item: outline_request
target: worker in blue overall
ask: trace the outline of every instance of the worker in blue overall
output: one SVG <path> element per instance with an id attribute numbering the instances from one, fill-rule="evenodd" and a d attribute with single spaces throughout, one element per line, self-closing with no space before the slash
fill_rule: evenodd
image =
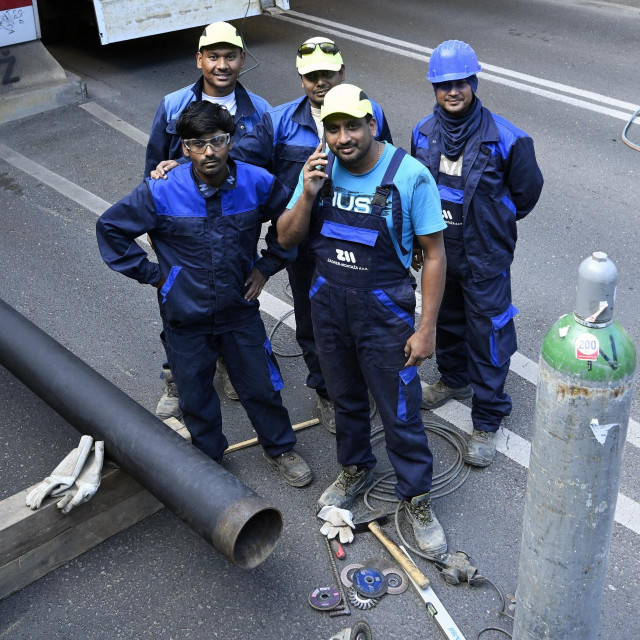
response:
<path id="1" fill-rule="evenodd" d="M 225 107 L 232 114 L 236 126 L 233 138 L 234 145 L 258 123 L 262 115 L 270 106 L 267 101 L 244 88 L 238 79 L 245 62 L 244 44 L 240 35 L 234 26 L 225 22 L 217 22 L 207 26 L 200 37 L 198 50 L 196 54 L 196 66 L 203 73 L 197 82 L 166 95 L 159 104 L 152 125 L 146 152 L 144 177 L 148 177 L 160 161 L 167 159 L 178 159 L 183 157 L 181 141 L 176 129 L 177 120 L 184 109 L 195 102 L 205 100 Z M 162 377 L 165 383 L 165 390 L 156 408 L 156 415 L 161 419 L 172 417 L 181 418 L 176 389 L 171 372 L 166 361 L 163 365 Z M 225 394 L 231 399 L 238 400 L 238 396 L 231 383 L 221 358 L 218 371 Z M 255 284 L 260 292 L 266 281 L 279 267 L 264 260 L 259 274 L 260 278 Z"/>
<path id="2" fill-rule="evenodd" d="M 219 463 L 229 443 L 223 433 L 220 400 L 212 384 L 219 356 L 225 357 L 230 377 L 270 463 L 291 486 L 300 487 L 312 481 L 309 465 L 292 449 L 296 441 L 288 413 L 281 401 L 282 378 L 259 313 L 259 302 L 248 298 L 246 280 L 256 265 L 256 248 L 264 221 L 275 221 L 285 207 L 290 191 L 266 170 L 228 158 L 235 122 L 225 107 L 200 100 L 184 110 L 175 126 L 189 163 L 179 166 L 166 181 L 146 180 L 131 193 L 107 210 L 96 223 L 99 252 L 109 267 L 143 284 L 156 286 L 163 325 L 162 338 L 178 391 L 182 413 L 194 445 Z M 147 232 L 151 238 L 159 263 L 150 262 L 144 250 L 138 246 L 134 239 Z M 266 237 L 283 262 L 295 254 L 284 252 L 275 241 L 275 233 Z"/>
<path id="3" fill-rule="evenodd" d="M 345 66 L 338 46 L 327 37 L 318 36 L 306 40 L 298 49 L 296 57 L 296 69 L 300 77 L 304 95 L 292 101 L 268 110 L 257 125 L 235 145 L 231 153 L 234 158 L 266 168 L 286 186 L 294 190 L 304 163 L 323 138 L 323 127 L 320 112 L 326 93 L 345 80 Z M 297 259 L 287 267 L 293 300 L 296 325 L 296 337 L 308 369 L 307 386 L 317 392 L 316 414 L 325 428 L 335 434 L 334 407 L 331 403 L 316 351 L 308 292 L 311 287 L 315 261 L 309 249 L 309 243 L 306 239 L 298 247 Z M 377 126 L 375 136 L 378 140 L 392 142 L 385 116 L 378 104 L 371 100 L 373 112 Z M 162 163 L 152 177 L 163 177 L 175 163 Z"/>
<path id="4" fill-rule="evenodd" d="M 277 223 L 279 244 L 288 249 L 309 235 L 317 266 L 309 295 L 318 356 L 331 400 L 335 403 L 337 457 L 342 469 L 336 481 L 326 489 L 317 502 L 318 510 L 330 504 L 348 510 L 355 499 L 373 484 L 376 459 L 371 448 L 368 388 L 376 401 L 384 427 L 387 452 L 397 478 L 395 493 L 402 502 L 420 548 L 433 557 L 447 550 L 446 536 L 434 513 L 430 498 L 433 462 L 420 412 L 421 390 L 417 367 L 434 352 L 436 319 L 445 279 L 446 263 L 442 234 L 443 224 L 437 188 L 429 172 L 403 150 L 375 140 L 376 123 L 371 102 L 360 88 L 345 83 L 328 91 L 321 109 L 329 155 L 323 153 L 320 144 L 305 165 L 292 199 Z M 415 329 L 415 279 L 410 275 L 411 247 L 415 236 L 425 255 L 422 277 L 422 316 L 419 328 Z"/>
<path id="5" fill-rule="evenodd" d="M 508 121 L 486 109 L 476 95 L 480 65 L 473 49 L 464 42 L 452 40 L 440 44 L 431 55 L 427 79 L 433 84 L 436 97 L 433 113 L 419 122 L 412 134 L 412 154 L 429 169 L 437 183 L 442 203 L 442 216 L 446 226 L 444 233 L 447 261 L 446 287 L 437 322 L 436 357 L 441 379 L 423 389 L 423 408 L 433 409 L 453 398 L 462 399 L 472 397 L 473 431 L 464 454 L 466 463 L 481 467 L 489 465 L 495 458 L 497 433 L 503 417 L 510 415 L 512 403 L 504 388 L 511 357 L 517 349 L 516 331 L 513 319 L 519 310 L 512 304 L 510 272 L 517 236 L 517 223 L 535 207 L 541 193 L 544 180 L 537 164 L 532 138 Z"/>

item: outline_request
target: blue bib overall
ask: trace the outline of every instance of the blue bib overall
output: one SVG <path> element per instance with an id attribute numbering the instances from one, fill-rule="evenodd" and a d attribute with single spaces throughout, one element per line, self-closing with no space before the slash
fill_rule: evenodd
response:
<path id="1" fill-rule="evenodd" d="M 400 244 L 402 236 L 402 211 L 400 195 L 392 181 L 406 151 L 397 149 L 372 200 L 371 213 L 348 211 L 333 205 L 334 193 L 329 179 L 323 188 L 311 231 L 312 247 L 316 260 L 315 278 L 310 293 L 313 327 L 321 368 L 336 411 L 336 432 L 338 461 L 342 466 L 356 465 L 360 468 L 374 468 L 376 461 L 370 443 L 368 388 L 376 401 L 384 427 L 387 451 L 398 480 L 395 491 L 399 499 L 408 500 L 431 489 L 432 459 L 420 413 L 421 389 L 416 367 L 405 367 L 404 347 L 408 338 L 414 333 L 415 281 L 398 257 L 383 211 L 390 197 L 394 232 Z M 335 156 L 330 153 L 327 172 L 330 176 Z"/>

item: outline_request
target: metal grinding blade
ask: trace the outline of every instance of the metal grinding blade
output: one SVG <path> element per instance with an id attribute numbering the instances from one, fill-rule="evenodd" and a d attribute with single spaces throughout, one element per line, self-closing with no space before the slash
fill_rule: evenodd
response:
<path id="1" fill-rule="evenodd" d="M 382 572 L 374 568 L 361 568 L 354 571 L 351 577 L 354 587 L 358 594 L 366 598 L 377 598 L 385 594 L 387 590 L 387 582 L 385 577 Z"/>
<path id="2" fill-rule="evenodd" d="M 348 589 L 348 598 L 350 603 L 355 607 L 359 609 L 366 610 L 370 609 L 376 606 L 379 600 L 375 598 L 364 598 L 358 594 L 353 586 Z"/>
<path id="3" fill-rule="evenodd" d="M 342 570 L 340 576 L 341 581 L 344 586 L 348 588 L 352 586 L 351 578 L 353 571 L 364 567 L 364 565 L 355 563 L 345 566 Z"/>
<path id="4" fill-rule="evenodd" d="M 383 572 L 387 580 L 387 593 L 393 595 L 398 595 L 404 593 L 408 587 L 409 582 L 405 574 L 398 572 L 393 569 L 384 569 Z"/>
<path id="5" fill-rule="evenodd" d="M 314 590 L 309 596 L 309 604 L 314 608 L 318 610 L 329 610 L 334 608 L 340 603 L 341 599 L 339 591 L 334 587 L 321 587 Z"/>

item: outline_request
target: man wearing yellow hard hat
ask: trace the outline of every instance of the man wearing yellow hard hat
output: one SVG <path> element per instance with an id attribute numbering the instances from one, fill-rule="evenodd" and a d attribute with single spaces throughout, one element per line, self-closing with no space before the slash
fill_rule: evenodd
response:
<path id="1" fill-rule="evenodd" d="M 341 84 L 345 78 L 345 67 L 339 47 L 329 38 L 322 36 L 308 39 L 298 49 L 296 55 L 296 69 L 300 77 L 304 95 L 294 100 L 268 110 L 253 131 L 242 139 L 241 144 L 236 145 L 232 155 L 237 159 L 264 167 L 279 178 L 281 182 L 293 190 L 297 183 L 302 166 L 323 137 L 323 128 L 320 111 L 327 93 L 331 88 Z M 299 245 L 297 260 L 287 267 L 293 297 L 296 323 L 296 338 L 302 350 L 308 370 L 306 385 L 317 392 L 317 414 L 325 428 L 335 433 L 334 409 L 329 397 L 316 352 L 308 293 L 311 285 L 315 261 L 309 250 L 307 241 Z M 377 125 L 375 137 L 380 140 L 391 142 L 391 136 L 383 111 L 376 102 L 371 102 Z"/>
<path id="2" fill-rule="evenodd" d="M 429 171 L 403 150 L 375 139 L 377 124 L 374 106 L 366 94 L 355 85 L 343 84 L 327 91 L 321 110 L 328 155 L 319 144 L 303 166 L 294 195 L 277 223 L 278 243 L 286 250 L 309 238 L 316 261 L 310 297 L 316 348 L 330 397 L 335 405 L 337 456 L 342 469 L 335 482 L 324 491 L 317 503 L 318 511 L 330 505 L 349 510 L 355 499 L 373 485 L 376 460 L 370 442 L 369 390 L 376 401 L 384 427 L 387 452 L 397 479 L 395 492 L 414 531 L 419 549 L 433 557 L 447 550 L 446 534 L 433 512 L 430 496 L 433 462 L 420 412 L 421 388 L 417 368 L 435 350 L 435 325 L 445 281 L 446 262 L 442 231 L 446 226 L 442 218 L 438 189 Z M 414 237 L 426 255 L 421 276 L 422 314 L 419 329 L 415 329 L 415 280 L 410 272 Z"/>
<path id="3" fill-rule="evenodd" d="M 270 106 L 267 101 L 245 89 L 238 81 L 245 59 L 244 45 L 241 36 L 234 26 L 225 22 L 216 22 L 207 26 L 200 37 L 196 59 L 197 68 L 201 70 L 202 75 L 195 84 L 187 86 L 165 96 L 158 106 L 151 129 L 147 150 L 144 176 L 148 177 L 160 161 L 170 159 L 183 158 L 180 138 L 175 131 L 178 117 L 189 104 L 201 100 L 207 100 L 225 107 L 232 115 L 236 124 L 234 142 L 247 133 L 256 125 L 262 115 Z"/>

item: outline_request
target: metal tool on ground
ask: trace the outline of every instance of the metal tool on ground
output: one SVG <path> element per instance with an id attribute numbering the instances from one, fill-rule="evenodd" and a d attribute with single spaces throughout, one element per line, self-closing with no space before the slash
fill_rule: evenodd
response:
<path id="1" fill-rule="evenodd" d="M 363 597 L 378 598 L 384 595 L 387 591 L 387 582 L 383 573 L 375 568 L 365 568 L 354 570 L 351 580 L 356 591 Z"/>
<path id="2" fill-rule="evenodd" d="M 308 600 L 311 607 L 318 610 L 329 610 L 333 609 L 339 605 L 341 600 L 341 596 L 339 590 L 334 587 L 319 587 L 310 594 Z"/>
<path id="3" fill-rule="evenodd" d="M 346 553 L 342 545 L 335 539 L 331 539 L 330 544 L 331 548 L 335 556 L 340 560 L 344 560 L 346 557 Z"/>
<path id="4" fill-rule="evenodd" d="M 383 573 L 387 580 L 387 594 L 392 595 L 399 595 L 405 592 L 409 584 L 406 574 L 391 568 L 383 569 Z"/>
<path id="5" fill-rule="evenodd" d="M 331 611 L 329 616 L 334 617 L 344 615 L 350 615 L 351 613 L 340 578 L 334 556 L 333 555 L 329 541 L 324 535 L 323 537 L 333 574 L 340 594 L 343 607 Z"/>
<path id="6" fill-rule="evenodd" d="M 598 627 L 617 502 L 623 454 L 629 419 L 636 360 L 635 349 L 627 333 L 613 318 L 617 287 L 617 268 L 604 252 L 595 252 L 579 265 L 575 311 L 560 318 L 547 333 L 542 343 L 536 397 L 535 418 L 525 503 L 513 638 L 517 640 L 536 640 L 540 638 L 576 638 L 592 640 L 599 636 Z"/>
<path id="7" fill-rule="evenodd" d="M 363 568 L 364 564 L 354 563 L 348 565 L 343 568 L 340 574 L 340 578 L 341 582 L 344 586 L 348 588 L 352 586 L 353 584 L 351 577 L 354 571 L 357 569 Z"/>
<path id="8" fill-rule="evenodd" d="M 433 618 L 443 635 L 449 640 L 465 640 L 465 638 L 431 587 L 423 588 L 414 580 L 411 574 L 407 572 L 409 579 L 425 604 L 428 613 Z M 405 556 L 412 565 L 413 561 L 405 549 L 401 546 L 401 551 Z"/>
<path id="9" fill-rule="evenodd" d="M 373 635 L 370 626 L 364 621 L 360 621 L 353 626 L 354 627 L 345 628 L 330 638 L 329 640 L 373 640 Z"/>
<path id="10" fill-rule="evenodd" d="M 385 547 L 396 561 L 413 579 L 422 588 L 427 588 L 429 585 L 429 580 L 417 567 L 414 563 L 410 562 L 397 544 L 390 539 L 381 529 L 380 523 L 384 523 L 387 519 L 387 515 L 384 510 L 380 509 L 374 511 L 368 512 L 354 521 L 354 530 L 356 534 L 363 531 L 370 531 Z"/>
<path id="11" fill-rule="evenodd" d="M 471 565 L 469 556 L 463 551 L 457 551 L 454 553 L 450 553 L 443 555 L 442 559 L 434 562 L 444 579 L 451 585 L 457 585 L 464 581 L 468 582 L 470 586 L 474 586 L 484 581 L 484 577 L 478 573 L 477 568 Z"/>
<path id="12" fill-rule="evenodd" d="M 363 597 L 357 592 L 353 586 L 349 588 L 348 593 L 349 602 L 355 607 L 359 609 L 366 610 L 373 608 L 377 605 L 379 599 L 375 598 Z"/>

